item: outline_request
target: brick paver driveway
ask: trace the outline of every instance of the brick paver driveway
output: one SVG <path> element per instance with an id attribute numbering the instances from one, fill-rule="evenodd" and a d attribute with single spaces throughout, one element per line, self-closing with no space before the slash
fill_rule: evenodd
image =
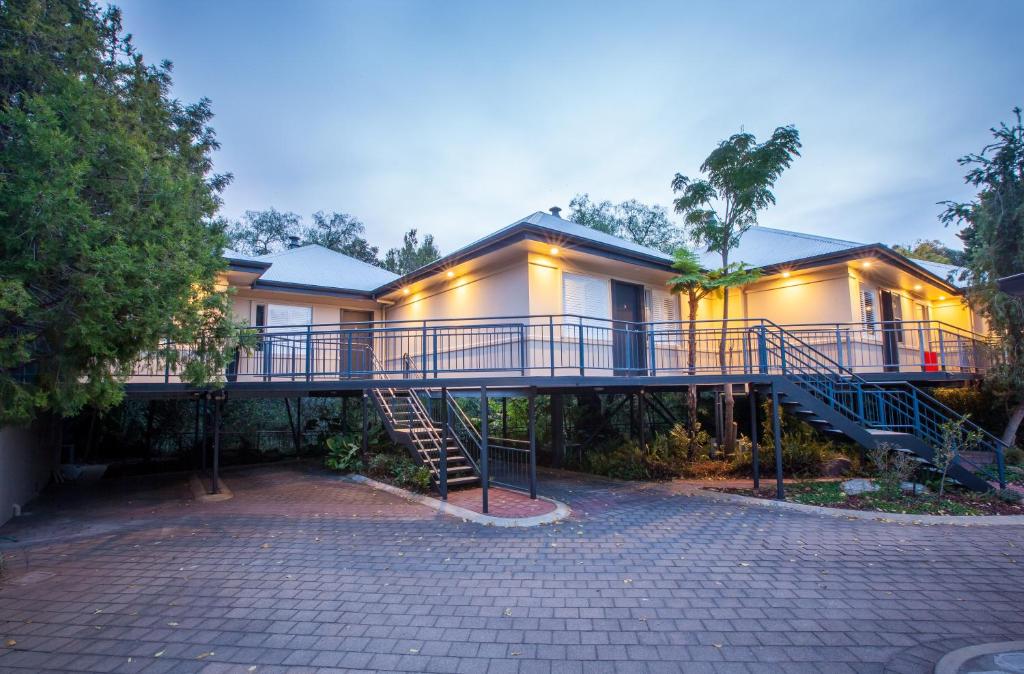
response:
<path id="1" fill-rule="evenodd" d="M 526 530 L 491 528 L 448 518 L 367 487 L 341 482 L 310 468 L 295 465 L 231 471 L 226 475 L 236 498 L 222 503 L 194 503 L 182 478 L 105 484 L 102 492 L 63 488 L 42 503 L 35 514 L 0 529 L 0 546 L 8 554 L 7 572 L 0 584 L 0 670 L 179 671 L 272 671 L 322 668 L 446 672 L 650 671 L 719 672 L 822 671 L 925 671 L 943 647 L 1024 635 L 1024 528 L 907 526 L 741 507 L 675 494 L 670 485 L 626 485 L 544 476 L 545 492 L 571 503 L 575 515 L 561 524 Z"/>

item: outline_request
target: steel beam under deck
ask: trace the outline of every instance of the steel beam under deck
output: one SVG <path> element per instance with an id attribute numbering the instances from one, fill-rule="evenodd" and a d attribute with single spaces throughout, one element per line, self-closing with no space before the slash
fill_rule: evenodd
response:
<path id="1" fill-rule="evenodd" d="M 708 386 L 727 384 L 767 385 L 782 375 L 746 374 L 724 375 L 701 375 L 615 376 L 498 376 L 392 379 L 348 379 L 325 381 L 227 382 L 223 388 L 234 398 L 276 398 L 288 396 L 358 396 L 364 390 L 378 388 L 417 389 L 446 387 L 450 390 L 488 388 L 516 391 L 525 395 L 531 387 L 539 393 L 571 393 L 586 390 L 613 393 L 637 391 L 642 388 L 652 390 L 678 390 L 693 384 Z M 139 400 L 156 399 L 191 398 L 201 394 L 206 390 L 182 384 L 142 383 L 125 384 L 126 397 Z"/>

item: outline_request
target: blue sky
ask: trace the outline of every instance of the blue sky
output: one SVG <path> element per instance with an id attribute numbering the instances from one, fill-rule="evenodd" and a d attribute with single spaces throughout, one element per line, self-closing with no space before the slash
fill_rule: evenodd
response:
<path id="1" fill-rule="evenodd" d="M 287 3 L 131 0 L 120 2 L 126 27 L 149 62 L 169 59 L 175 64 L 175 95 L 188 102 L 203 96 L 212 99 L 218 137 L 217 170 L 235 174 L 222 211 L 229 217 L 270 206 L 307 216 L 318 209 L 350 212 L 366 222 L 371 242 L 388 248 L 411 226 L 433 234 L 445 252 L 532 212 L 567 203 L 576 192 L 615 201 L 633 198 L 669 206 L 673 173 L 693 174 L 716 143 L 742 127 L 764 139 L 778 125 L 794 123 L 802 134 L 803 154 L 777 184 L 778 205 L 762 214 L 760 224 L 869 242 L 897 243 L 924 237 L 955 241 L 954 233 L 937 222 L 938 200 L 969 198 L 956 158 L 987 143 L 989 127 L 1009 118 L 1013 105 L 1024 105 L 1024 67 L 1018 31 L 1024 17 L 1023 2 L 593 2 L 332 1 Z"/>

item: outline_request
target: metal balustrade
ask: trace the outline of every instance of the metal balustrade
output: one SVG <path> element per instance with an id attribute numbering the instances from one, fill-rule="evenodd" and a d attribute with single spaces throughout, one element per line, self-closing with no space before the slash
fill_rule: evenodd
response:
<path id="1" fill-rule="evenodd" d="M 942 445 L 947 422 L 959 420 L 961 424 L 952 442 L 961 450 L 956 462 L 976 473 L 984 471 L 988 465 L 995 464 L 999 486 L 1005 489 L 1005 443 L 921 390 L 907 384 L 881 386 L 867 381 L 848 368 L 836 362 L 794 333 L 777 326 L 767 326 L 756 328 L 765 361 L 763 366 L 766 371 L 780 370 L 788 379 L 844 416 L 864 428 L 911 434 L 935 449 Z M 989 457 L 991 462 L 985 465 L 965 455 L 962 450 L 969 450 L 971 455 Z M 973 432 L 981 438 L 974 447 L 968 447 L 967 438 Z"/>
<path id="2" fill-rule="evenodd" d="M 770 361 L 757 341 L 758 328 L 768 326 L 784 329 L 841 367 L 858 374 L 894 371 L 911 372 L 983 373 L 998 360 L 998 349 L 986 338 L 937 322 L 902 322 L 902 327 L 868 327 L 858 324 L 776 326 L 767 320 L 729 319 L 686 322 L 627 322 L 572 315 L 548 315 L 420 321 L 394 321 L 359 324 L 332 324 L 248 329 L 255 334 L 255 347 L 240 350 L 225 376 L 229 382 L 323 381 L 382 378 L 437 378 L 472 375 L 573 376 L 633 376 L 778 373 L 780 362 Z M 190 356 L 190 345 L 165 344 L 140 359 L 129 381 L 181 383 L 183 366 Z"/>
<path id="3" fill-rule="evenodd" d="M 988 337 L 939 321 L 891 321 L 874 323 L 789 324 L 781 326 L 840 365 L 858 373 L 899 372 L 941 372 L 982 374 L 998 362 L 999 351 Z"/>

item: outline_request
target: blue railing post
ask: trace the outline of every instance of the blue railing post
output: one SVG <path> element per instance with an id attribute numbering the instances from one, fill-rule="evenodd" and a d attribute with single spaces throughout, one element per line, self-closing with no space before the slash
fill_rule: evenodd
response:
<path id="1" fill-rule="evenodd" d="M 648 329 L 648 341 L 649 345 L 648 352 L 648 356 L 649 366 L 648 371 L 650 376 L 655 376 L 657 373 L 657 359 L 655 335 L 653 329 Z"/>
<path id="2" fill-rule="evenodd" d="M 313 355 L 312 346 L 312 326 L 307 326 L 305 342 L 305 364 L 306 380 L 308 381 L 312 380 Z"/>
<path id="3" fill-rule="evenodd" d="M 434 326 L 432 337 L 432 353 L 433 373 L 433 377 L 437 379 L 438 373 L 438 339 L 437 328 Z"/>
<path id="4" fill-rule="evenodd" d="M 837 362 L 840 368 L 844 367 L 843 362 L 842 333 L 840 326 L 837 323 L 835 330 L 837 353 Z"/>
<path id="5" fill-rule="evenodd" d="M 768 374 L 769 369 L 768 364 L 768 354 L 766 334 L 766 329 L 764 325 L 760 325 L 756 327 L 757 333 L 758 352 L 759 364 L 759 372 L 762 374 Z"/>
<path id="6" fill-rule="evenodd" d="M 527 358 L 526 325 L 520 322 L 519 327 L 520 359 L 520 366 L 521 376 L 525 376 Z"/>
<path id="7" fill-rule="evenodd" d="M 780 330 L 779 335 L 779 342 L 780 358 L 782 374 L 787 374 L 787 369 L 786 348 L 784 336 L 784 332 Z"/>
<path id="8" fill-rule="evenodd" d="M 939 347 L 940 361 L 941 367 L 941 371 L 945 372 L 947 371 L 946 364 L 945 345 L 943 336 L 943 332 L 941 328 L 938 329 Z"/>
<path id="9" fill-rule="evenodd" d="M 171 343 L 169 338 L 165 338 L 165 348 L 164 359 L 165 363 L 164 372 L 164 382 L 165 384 L 169 383 L 170 367 L 170 361 L 169 357 L 170 345 Z"/>
<path id="10" fill-rule="evenodd" d="M 579 335 L 579 342 L 578 346 L 579 354 L 579 372 L 580 376 L 584 376 L 585 364 L 585 348 L 583 326 L 583 320 L 580 316 L 578 325 Z"/>
<path id="11" fill-rule="evenodd" d="M 352 377 L 352 373 L 353 355 L 352 349 L 353 343 L 353 336 L 351 331 L 348 331 L 347 348 L 347 377 L 350 378 Z"/>
<path id="12" fill-rule="evenodd" d="M 261 345 L 263 354 L 263 373 L 266 381 L 272 376 L 273 365 L 273 349 L 272 336 L 264 335 L 261 341 Z"/>
<path id="13" fill-rule="evenodd" d="M 553 378 L 555 375 L 555 344 L 554 325 L 553 316 L 549 316 L 549 347 L 550 369 L 550 374 Z"/>
<path id="14" fill-rule="evenodd" d="M 920 363 L 921 370 L 922 372 L 926 371 L 926 358 L 925 335 L 925 329 L 923 323 L 918 323 L 918 337 L 919 341 Z"/>
<path id="15" fill-rule="evenodd" d="M 912 403 L 912 408 L 913 418 L 912 422 L 914 433 L 917 437 L 921 437 L 921 424 L 920 405 L 916 387 L 911 389 Z"/>
<path id="16" fill-rule="evenodd" d="M 427 324 L 424 320 L 422 327 L 421 352 L 421 371 L 423 380 L 427 378 Z"/>
<path id="17" fill-rule="evenodd" d="M 854 382 L 855 389 L 858 419 L 862 424 L 866 422 L 865 414 L 864 395 L 863 388 L 859 382 Z"/>

